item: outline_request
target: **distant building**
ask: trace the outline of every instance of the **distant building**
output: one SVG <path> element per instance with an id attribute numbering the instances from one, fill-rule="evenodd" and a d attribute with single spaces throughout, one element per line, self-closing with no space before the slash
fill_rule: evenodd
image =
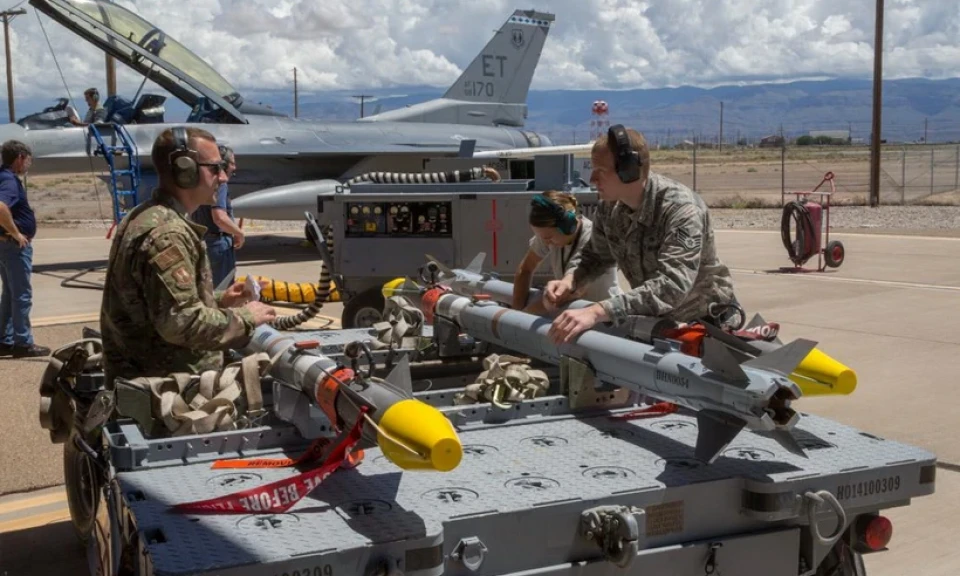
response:
<path id="1" fill-rule="evenodd" d="M 759 147 L 778 148 L 783 146 L 784 140 L 782 136 L 778 135 L 772 135 L 764 137 L 760 140 Z"/>
<path id="2" fill-rule="evenodd" d="M 850 130 L 815 130 L 808 133 L 812 138 L 827 137 L 836 140 L 848 141 L 850 137 Z"/>

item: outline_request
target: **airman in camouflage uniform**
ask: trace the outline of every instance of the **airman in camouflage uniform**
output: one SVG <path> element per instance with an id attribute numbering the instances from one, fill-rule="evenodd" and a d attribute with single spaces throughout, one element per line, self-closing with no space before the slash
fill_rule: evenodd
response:
<path id="1" fill-rule="evenodd" d="M 728 269 L 718 258 L 708 209 L 700 196 L 682 184 L 660 175 L 649 173 L 649 150 L 641 134 L 627 129 L 631 147 L 638 155 L 641 164 L 639 181 L 621 182 L 615 167 L 614 154 L 606 136 L 597 139 L 592 150 L 593 169 L 591 180 L 597 187 L 601 201 L 595 216 L 592 242 L 584 249 L 579 265 L 562 280 L 549 283 L 546 290 L 548 299 L 557 298 L 595 278 L 610 266 L 616 264 L 623 273 L 632 289 L 622 295 L 611 297 L 591 307 L 563 312 L 553 323 L 550 334 L 556 342 L 565 342 L 600 322 L 609 322 L 616 326 L 623 326 L 631 315 L 663 317 L 682 323 L 710 318 L 710 305 L 735 303 L 733 282 Z"/>
<path id="2" fill-rule="evenodd" d="M 248 302 L 241 282 L 232 286 L 222 294 L 214 295 L 211 270 L 203 237 L 206 227 L 189 222 L 185 216 L 202 203 L 212 203 L 216 189 L 225 174 L 214 138 L 207 131 L 188 129 L 188 141 L 198 165 L 199 181 L 193 188 L 179 188 L 169 175 L 169 155 L 177 147 L 169 130 L 159 136 L 154 145 L 153 158 L 161 182 L 150 200 L 135 208 L 119 225 L 111 248 L 100 319 L 104 350 L 103 359 L 106 381 L 111 388 L 115 377 L 132 378 L 222 369 L 223 350 L 245 346 L 256 326 L 276 317 L 273 309 L 259 302 Z"/>

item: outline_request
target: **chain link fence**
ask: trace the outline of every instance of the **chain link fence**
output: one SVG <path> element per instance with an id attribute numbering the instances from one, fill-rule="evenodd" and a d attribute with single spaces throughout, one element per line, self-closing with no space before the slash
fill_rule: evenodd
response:
<path id="1" fill-rule="evenodd" d="M 828 146 L 791 146 L 784 148 L 741 148 L 725 146 L 722 151 L 716 148 L 696 148 L 652 151 L 651 166 L 654 171 L 675 179 L 698 191 L 711 206 L 754 207 L 781 205 L 784 197 L 789 201 L 795 192 L 810 191 L 819 184 L 827 172 L 834 172 L 836 191 L 833 203 L 865 204 L 869 202 L 870 180 L 870 147 Z M 946 145 L 914 145 L 883 148 L 881 152 L 880 181 L 880 204 L 960 204 L 960 145 Z M 821 191 L 829 191 L 829 184 L 824 184 Z"/>

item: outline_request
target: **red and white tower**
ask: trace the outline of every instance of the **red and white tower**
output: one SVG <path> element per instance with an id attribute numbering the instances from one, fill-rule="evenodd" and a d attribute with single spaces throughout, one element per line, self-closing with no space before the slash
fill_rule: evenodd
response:
<path id="1" fill-rule="evenodd" d="M 595 139 L 600 136 L 606 133 L 609 128 L 609 121 L 608 116 L 609 108 L 607 102 L 602 100 L 597 100 L 592 103 L 591 139 Z"/>

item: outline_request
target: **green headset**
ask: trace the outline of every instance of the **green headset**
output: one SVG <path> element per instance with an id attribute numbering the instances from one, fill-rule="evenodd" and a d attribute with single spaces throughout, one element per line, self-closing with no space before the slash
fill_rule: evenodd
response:
<path id="1" fill-rule="evenodd" d="M 577 230 L 577 215 L 575 210 L 565 210 L 562 206 L 541 194 L 537 194 L 531 201 L 531 206 L 535 206 L 539 205 L 546 208 L 551 211 L 555 219 L 556 227 L 564 234 L 570 235 Z"/>
<path id="2" fill-rule="evenodd" d="M 189 148 L 187 131 L 185 127 L 176 127 L 172 129 L 177 148 L 168 156 L 174 181 L 179 188 L 186 189 L 196 188 L 199 184 L 199 178 L 198 152 Z"/>
<path id="3" fill-rule="evenodd" d="M 625 127 L 620 124 L 609 127 L 608 134 L 608 140 L 613 147 L 615 167 L 619 178 L 623 183 L 629 183 L 640 179 L 640 170 L 642 163 L 638 153 L 632 149 Z"/>

